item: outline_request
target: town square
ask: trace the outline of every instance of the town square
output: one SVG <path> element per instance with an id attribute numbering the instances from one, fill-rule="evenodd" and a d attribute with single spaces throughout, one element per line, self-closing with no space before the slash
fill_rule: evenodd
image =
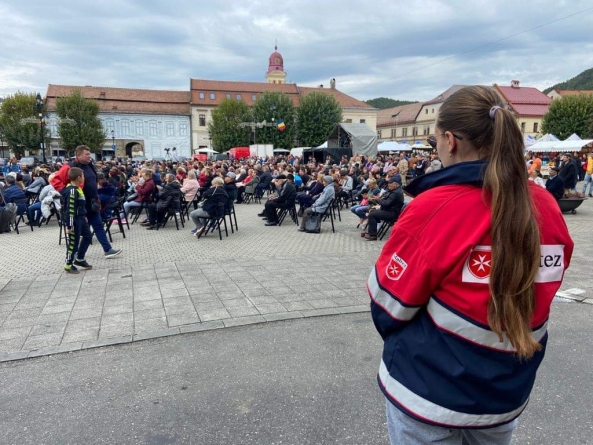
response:
<path id="1" fill-rule="evenodd" d="M 0 442 L 10 444 L 68 443 L 177 444 L 593 444 L 590 399 L 593 299 L 593 261 L 588 248 L 593 206 L 593 58 L 583 32 L 593 19 L 593 8 L 580 1 L 561 11 L 547 1 L 528 19 L 526 5 L 469 2 L 399 5 L 377 2 L 337 10 L 331 2 L 291 4 L 275 12 L 256 2 L 167 6 L 118 0 L 111 15 L 94 4 L 0 4 L 7 28 L 0 48 L 0 359 Z M 118 14 L 138 17 L 123 30 Z M 41 45 L 45 50 L 36 62 L 25 60 Z M 407 19 L 396 29 L 392 20 L 399 14 Z M 31 26 L 45 15 L 52 24 Z"/>

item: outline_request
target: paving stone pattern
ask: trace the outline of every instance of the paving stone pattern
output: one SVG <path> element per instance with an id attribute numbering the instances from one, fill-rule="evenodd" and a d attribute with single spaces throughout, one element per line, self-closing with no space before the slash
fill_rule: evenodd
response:
<path id="1" fill-rule="evenodd" d="M 257 215 L 262 205 L 237 205 L 239 231 L 220 241 L 217 234 L 211 234 L 199 240 L 189 234 L 190 225 L 178 232 L 172 223 L 157 232 L 133 225 L 124 239 L 121 234 L 114 235 L 114 246 L 125 250 L 117 259 L 106 260 L 97 241 L 89 250 L 86 258 L 95 268 L 77 275 L 68 275 L 62 272 L 66 246 L 58 246 L 58 230 L 53 222 L 32 232 L 26 227 L 19 234 L 13 233 L 0 235 L 4 261 L 0 270 L 0 361 L 82 349 L 196 331 L 288 319 L 368 310 L 368 298 L 365 287 L 366 278 L 384 243 L 364 241 L 356 227 L 357 218 L 346 209 L 342 214 L 343 222 L 336 221 L 336 233 L 332 233 L 329 222 L 325 222 L 320 235 L 299 233 L 289 219 L 280 227 L 266 227 Z M 587 247 L 588 235 L 593 219 L 593 199 L 580 206 L 578 214 L 565 217 L 576 245 L 572 266 L 567 273 L 561 297 L 589 304 L 593 303 L 593 259 Z"/>

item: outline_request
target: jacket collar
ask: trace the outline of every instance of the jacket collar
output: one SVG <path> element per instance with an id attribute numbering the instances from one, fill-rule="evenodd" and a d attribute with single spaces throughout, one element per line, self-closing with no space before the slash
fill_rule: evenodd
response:
<path id="1" fill-rule="evenodd" d="M 426 191 L 439 186 L 463 184 L 473 185 L 477 187 L 482 187 L 483 181 L 483 174 L 487 165 L 486 161 L 481 160 L 477 161 L 461 162 L 421 176 L 415 179 L 408 185 L 403 188 L 407 195 L 414 197 Z"/>

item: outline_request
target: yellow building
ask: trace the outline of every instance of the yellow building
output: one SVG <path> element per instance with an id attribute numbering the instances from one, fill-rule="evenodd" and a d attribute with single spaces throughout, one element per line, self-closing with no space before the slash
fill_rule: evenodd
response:
<path id="1" fill-rule="evenodd" d="M 222 81 L 199 79 L 191 79 L 190 86 L 192 141 L 192 149 L 210 147 L 208 125 L 212 119 L 212 111 L 225 99 L 232 99 L 245 102 L 249 107 L 253 106 L 259 96 L 267 91 L 287 94 L 292 100 L 295 107 L 299 106 L 301 98 L 313 92 L 321 92 L 333 96 L 342 108 L 343 122 L 352 123 L 364 123 L 376 132 L 377 120 L 377 109 L 336 89 L 336 79 L 330 79 L 330 88 L 318 87 L 301 87 L 295 84 L 287 84 L 282 55 L 276 50 L 269 56 L 269 65 L 266 74 L 266 82 L 252 82 Z"/>
<path id="2" fill-rule="evenodd" d="M 493 88 L 501 95 L 505 102 L 508 109 L 512 111 L 516 118 L 521 130 L 523 137 L 531 136 L 536 138 L 540 135 L 542 119 L 548 111 L 552 99 L 537 89 L 532 87 L 521 87 L 519 80 L 512 80 L 510 86 L 501 86 L 494 84 Z"/>

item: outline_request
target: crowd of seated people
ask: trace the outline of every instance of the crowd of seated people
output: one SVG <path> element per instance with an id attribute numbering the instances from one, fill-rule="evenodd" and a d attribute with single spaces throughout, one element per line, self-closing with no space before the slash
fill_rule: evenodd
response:
<path id="1" fill-rule="evenodd" d="M 129 159 L 95 162 L 95 167 L 98 171 L 99 196 L 102 208 L 106 208 L 116 200 L 123 200 L 122 218 L 136 211 L 148 212 L 148 217 L 140 222 L 152 230 L 161 224 L 168 208 L 165 204 L 172 196 L 179 197 L 189 206 L 192 202 L 194 206 L 190 216 L 195 225 L 193 232 L 199 234 L 204 218 L 213 217 L 213 205 L 224 196 L 228 212 L 228 203 L 237 204 L 251 201 L 251 197 L 267 197 L 260 215 L 268 226 L 278 225 L 278 211 L 292 208 L 297 202 L 300 216 L 306 217 L 308 210 L 318 213 L 328 201 L 328 197 L 351 208 L 352 213 L 358 215 L 360 225 L 366 225 L 369 238 L 373 237 L 373 221 L 379 221 L 377 210 L 385 212 L 389 210 L 385 202 L 379 203 L 390 190 L 390 178 L 399 172 L 399 168 L 406 168 L 415 175 L 422 174 L 421 169 L 415 168 L 420 158 L 403 154 L 395 156 L 379 156 L 373 159 L 357 156 L 335 160 L 329 158 L 321 162 L 312 158 L 305 161 L 302 157 L 280 155 L 266 158 L 253 157 L 240 159 L 173 162 L 133 161 Z M 49 174 L 62 166 L 59 162 L 33 171 L 25 169 L 11 175 L 8 193 L 10 200 L 17 187 L 33 202 L 28 209 L 29 221 L 39 222 L 42 214 L 42 201 L 49 195 L 50 202 L 52 189 L 47 189 Z M 399 186 L 406 180 L 406 172 L 401 172 Z M 112 218 L 112 214 L 103 214 L 104 219 Z M 333 196 L 328 192 L 329 188 L 333 188 Z"/>

